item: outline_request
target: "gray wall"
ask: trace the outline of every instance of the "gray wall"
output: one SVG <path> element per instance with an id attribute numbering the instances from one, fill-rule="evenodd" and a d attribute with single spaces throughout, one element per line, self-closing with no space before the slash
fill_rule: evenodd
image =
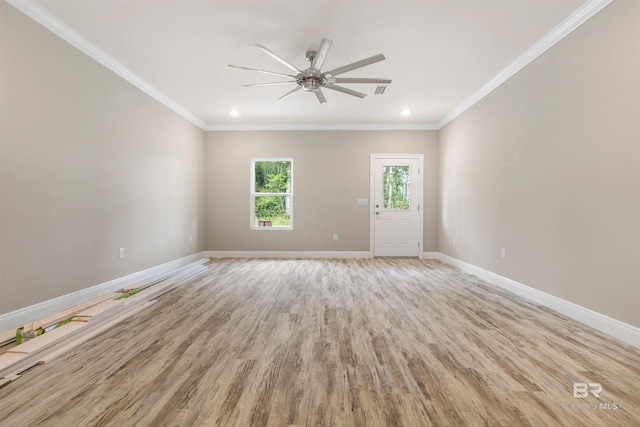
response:
<path id="1" fill-rule="evenodd" d="M 438 159 L 437 132 L 431 131 L 266 131 L 262 132 L 208 132 L 205 152 L 206 164 L 206 246 L 208 250 L 268 251 L 369 251 L 369 206 L 356 206 L 356 198 L 369 198 L 369 170 L 370 154 L 424 154 L 424 251 L 435 251 L 437 247 L 438 175 L 437 169 Z M 294 157 L 294 231 L 250 230 L 250 162 L 253 157 Z M 339 234 L 339 241 L 331 240 L 334 232 Z"/>
<path id="2" fill-rule="evenodd" d="M 173 260 L 204 249 L 203 184 L 204 132 L 166 108 L 5 3 L 1 1 L 0 139 L 0 313 L 5 313 Z M 125 247 L 125 259 L 118 259 L 119 247 Z"/>
<path id="3" fill-rule="evenodd" d="M 439 248 L 441 252 L 633 325 L 640 325 L 640 3 L 617 0 L 440 132 L 441 215 L 439 225 Z M 500 258 L 500 246 L 507 249 L 507 259 Z"/>
<path id="4" fill-rule="evenodd" d="M 0 3 L 0 21 L 0 313 L 5 313 L 203 250 L 369 251 L 368 207 L 356 206 L 356 198 L 369 198 L 369 153 L 423 153 L 425 157 L 424 207 L 424 250 L 442 252 L 636 326 L 640 326 L 640 210 L 640 3 L 618 0 L 439 132 L 372 132 L 350 131 L 270 132 L 214 132 L 204 133 L 4 3 Z M 249 161 L 254 156 L 292 156 L 295 163 L 295 229 L 288 233 L 249 230 Z M 117 259 L 118 247 L 125 247 L 126 259 Z M 499 258 L 500 247 L 507 247 L 507 259 Z"/>

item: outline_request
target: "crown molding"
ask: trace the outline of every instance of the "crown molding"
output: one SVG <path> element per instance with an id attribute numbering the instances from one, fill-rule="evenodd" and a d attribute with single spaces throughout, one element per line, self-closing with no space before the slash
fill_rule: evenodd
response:
<path id="1" fill-rule="evenodd" d="M 118 75 L 164 105 L 203 130 L 208 125 L 193 114 L 127 68 L 111 56 L 99 48 L 47 10 L 33 0 L 5 0 L 11 5 L 43 26 L 79 50 Z"/>
<path id="2" fill-rule="evenodd" d="M 528 49 L 506 68 L 479 90 L 456 107 L 437 124 L 438 129 L 442 128 L 481 100 L 491 92 L 528 65 L 553 46 L 615 0 L 589 0 L 576 10 L 561 23 L 550 32 Z"/>
<path id="3" fill-rule="evenodd" d="M 245 125 L 240 124 L 234 125 L 223 124 L 219 125 L 209 125 L 204 128 L 205 131 L 285 131 L 308 130 L 323 130 L 327 131 L 336 130 L 356 130 L 363 131 L 374 130 L 378 131 L 391 130 L 439 130 L 437 124 L 423 124 L 413 123 L 409 124 L 399 123 L 372 123 L 370 124 L 278 124 L 270 125 L 268 124 L 254 125 L 249 124 Z"/>
<path id="4" fill-rule="evenodd" d="M 437 123 L 412 124 L 398 123 L 344 124 L 283 124 L 279 125 L 259 124 L 207 124 L 120 63 L 88 40 L 40 5 L 34 0 L 4 0 L 81 51 L 172 110 L 205 131 L 272 131 L 295 130 L 439 130 L 477 103 L 494 90 L 608 5 L 615 0 L 590 0 L 585 3 L 554 29 L 528 49 L 506 68 L 479 90 L 456 107 Z"/>

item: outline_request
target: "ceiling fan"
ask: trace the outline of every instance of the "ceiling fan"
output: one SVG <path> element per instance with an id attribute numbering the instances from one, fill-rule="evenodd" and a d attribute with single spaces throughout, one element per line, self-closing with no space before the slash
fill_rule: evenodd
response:
<path id="1" fill-rule="evenodd" d="M 365 98 L 366 94 L 338 85 L 338 83 L 349 84 L 355 83 L 380 84 L 390 84 L 392 79 L 364 78 L 341 78 L 336 76 L 386 59 L 384 55 L 380 54 L 325 72 L 320 71 L 332 44 L 331 40 L 323 38 L 317 51 L 313 50 L 306 51 L 306 59 L 311 64 L 309 68 L 302 70 L 282 58 L 264 46 L 259 44 L 254 45 L 293 71 L 294 75 L 239 66 L 229 64 L 229 67 L 248 70 L 283 77 L 290 78 L 290 80 L 276 82 L 242 85 L 246 87 L 257 86 L 265 86 L 295 83 L 296 87 L 279 98 L 284 99 L 300 89 L 314 93 L 320 103 L 325 103 L 326 99 L 321 88 L 333 90 L 361 98 Z"/>

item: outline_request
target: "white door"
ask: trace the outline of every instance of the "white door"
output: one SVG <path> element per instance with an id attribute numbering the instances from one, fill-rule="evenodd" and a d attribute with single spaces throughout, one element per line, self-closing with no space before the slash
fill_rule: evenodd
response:
<path id="1" fill-rule="evenodd" d="M 421 155 L 392 156 L 388 155 L 371 155 L 371 190 L 373 226 L 372 225 L 373 256 L 421 257 L 422 247 L 422 175 L 421 171 L 423 160 Z"/>

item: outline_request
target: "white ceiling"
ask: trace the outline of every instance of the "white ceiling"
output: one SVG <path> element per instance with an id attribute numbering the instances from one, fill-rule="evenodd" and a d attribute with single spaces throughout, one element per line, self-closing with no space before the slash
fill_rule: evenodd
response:
<path id="1" fill-rule="evenodd" d="M 43 7 L 53 15 L 41 19 L 56 21 L 55 17 L 67 24 L 63 29 L 97 56 L 108 54 L 107 61 L 120 67 L 148 91 L 206 129 L 289 127 L 417 128 L 437 128 L 497 84 L 502 71 L 527 64 L 522 60 L 540 48 L 540 40 L 567 29 L 593 0 L 519 0 L 361 1 L 291 0 L 284 1 L 152 0 L 38 0 L 30 5 L 37 9 Z M 241 84 L 279 81 L 279 77 L 227 67 L 232 64 L 287 73 L 288 69 L 255 47 L 256 42 L 262 44 L 300 68 L 306 68 L 305 51 L 317 44 L 323 36 L 334 41 L 323 69 L 328 70 L 380 53 L 388 59 L 340 76 L 392 78 L 393 82 L 383 95 L 373 95 L 376 85 L 344 85 L 368 94 L 364 100 L 325 89 L 326 103 L 321 105 L 313 94 L 300 91 L 283 100 L 276 99 L 295 86 L 245 87 Z M 240 112 L 238 118 L 228 115 L 233 108 Z M 409 117 L 399 114 L 406 108 L 411 110 Z"/>

